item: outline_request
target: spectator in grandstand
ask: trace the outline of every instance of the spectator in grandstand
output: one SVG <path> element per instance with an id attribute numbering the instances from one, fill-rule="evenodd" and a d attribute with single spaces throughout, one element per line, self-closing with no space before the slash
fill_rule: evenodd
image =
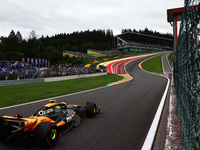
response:
<path id="1" fill-rule="evenodd" d="M 1 60 L 1 67 L 4 67 L 5 63 L 5 60 Z"/>

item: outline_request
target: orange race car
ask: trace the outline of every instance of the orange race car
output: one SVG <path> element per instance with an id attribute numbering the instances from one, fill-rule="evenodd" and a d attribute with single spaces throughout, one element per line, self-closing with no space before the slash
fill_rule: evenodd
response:
<path id="1" fill-rule="evenodd" d="M 33 138 L 36 143 L 40 145 L 48 147 L 52 147 L 56 145 L 58 141 L 59 136 L 61 136 L 72 128 L 79 125 L 81 123 L 81 119 L 79 115 L 76 113 L 80 113 L 85 112 L 88 117 L 95 117 L 96 114 L 101 110 L 99 105 L 98 107 L 94 102 L 87 102 L 85 106 L 76 105 L 72 104 L 70 105 L 63 101 L 61 102 L 56 103 L 56 100 L 50 100 L 50 103 L 47 104 L 40 109 L 34 114 L 28 118 L 24 118 L 21 116 L 19 114 L 13 117 L 11 116 L 4 116 L 0 117 L 0 136 L 4 139 L 7 144 L 13 141 L 15 141 L 15 139 L 24 138 L 28 137 L 32 139 Z"/>

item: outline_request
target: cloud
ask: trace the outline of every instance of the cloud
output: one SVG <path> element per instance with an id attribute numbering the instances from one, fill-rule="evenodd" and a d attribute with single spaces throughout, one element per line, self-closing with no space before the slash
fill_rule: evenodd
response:
<path id="1" fill-rule="evenodd" d="M 51 36 L 56 34 L 63 33 L 71 33 L 75 31 L 81 31 L 97 29 L 112 29 L 115 34 L 120 34 L 122 29 L 128 28 L 133 29 L 142 30 L 146 27 L 150 29 L 165 33 L 169 32 L 172 33 L 172 28 L 167 22 L 167 9 L 175 8 L 183 6 L 183 0 L 175 0 L 144 0 L 140 1 L 136 0 L 79 0 L 72 1 L 64 0 L 19 0 L 7 0 L 1 3 L 0 16 L 0 36 L 8 36 L 8 35 L 12 29 L 16 32 L 19 30 L 23 37 L 28 36 L 29 31 L 35 30 L 37 34 L 46 36 L 47 35 Z"/>

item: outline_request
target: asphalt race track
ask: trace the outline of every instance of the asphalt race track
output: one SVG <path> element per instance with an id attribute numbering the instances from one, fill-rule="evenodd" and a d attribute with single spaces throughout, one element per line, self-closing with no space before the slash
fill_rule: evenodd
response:
<path id="1" fill-rule="evenodd" d="M 87 118 L 84 114 L 82 117 L 82 124 L 68 132 L 59 139 L 58 143 L 52 150 L 101 150 L 139 150 L 141 149 L 154 117 L 163 94 L 167 83 L 167 79 L 157 75 L 148 73 L 140 69 L 138 65 L 139 63 L 148 57 L 144 57 L 133 61 L 126 65 L 126 70 L 133 78 L 133 80 L 120 84 L 112 86 L 107 86 L 97 89 L 64 96 L 56 99 L 57 101 L 64 100 L 69 103 L 84 105 L 89 101 L 101 106 L 101 112 L 94 118 Z M 27 117 L 31 115 L 48 102 L 48 100 L 40 102 L 7 109 L 0 110 L 0 116 L 5 115 L 14 115 L 18 113 L 24 117 Z M 0 149 L 2 150 L 7 149 L 19 150 L 26 149 L 32 150 L 39 149 L 43 149 L 33 143 L 19 140 L 12 144 L 7 146 L 2 142 L 0 142 Z"/>

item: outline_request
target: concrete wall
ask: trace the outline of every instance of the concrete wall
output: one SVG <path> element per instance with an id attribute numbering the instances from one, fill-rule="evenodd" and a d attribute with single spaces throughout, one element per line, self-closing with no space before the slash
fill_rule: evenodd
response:
<path id="1" fill-rule="evenodd" d="M 0 86 L 18 85 L 21 84 L 38 83 L 43 82 L 51 82 L 65 80 L 73 79 L 82 78 L 89 77 L 98 76 L 105 75 L 108 73 L 106 72 L 104 73 L 89 74 L 77 75 L 70 76 L 56 77 L 44 78 L 28 79 L 12 80 L 6 80 L 0 81 Z"/>
<path id="2" fill-rule="evenodd" d="M 98 76 L 105 75 L 108 73 L 106 72 L 104 73 L 100 73 L 90 74 L 76 75 L 68 76 L 58 77 L 44 78 L 44 82 L 50 82 L 57 81 L 66 80 L 73 79 L 82 78 L 89 77 Z"/>
<path id="3" fill-rule="evenodd" d="M 27 79 L 13 80 L 6 80 L 0 81 L 0 86 L 4 86 L 15 85 L 23 84 L 36 83 L 44 82 L 44 78 L 38 78 L 34 79 Z"/>

